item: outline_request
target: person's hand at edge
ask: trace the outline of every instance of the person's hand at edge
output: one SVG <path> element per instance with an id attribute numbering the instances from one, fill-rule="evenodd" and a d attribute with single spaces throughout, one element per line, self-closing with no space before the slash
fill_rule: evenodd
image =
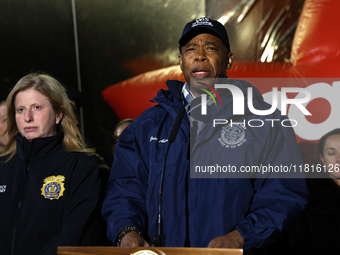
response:
<path id="1" fill-rule="evenodd" d="M 137 247 L 149 247 L 149 243 L 141 236 L 136 232 L 134 231 L 132 231 L 128 233 L 121 239 L 121 243 L 120 247 L 126 248 Z"/>
<path id="2" fill-rule="evenodd" d="M 208 248 L 243 248 L 244 246 L 244 240 L 240 234 L 237 230 L 233 230 L 233 231 L 225 235 L 221 236 L 215 238 L 209 243 Z"/>

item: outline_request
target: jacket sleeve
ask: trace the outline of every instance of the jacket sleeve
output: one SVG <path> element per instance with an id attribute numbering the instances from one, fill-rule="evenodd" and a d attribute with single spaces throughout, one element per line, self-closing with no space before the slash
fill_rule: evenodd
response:
<path id="1" fill-rule="evenodd" d="M 303 173 L 282 174 L 273 172 L 275 173 L 258 174 L 254 180 L 254 186 L 255 192 L 249 213 L 245 220 L 234 226 L 240 233 L 244 239 L 246 248 L 260 247 L 275 242 L 280 236 L 292 223 L 301 214 L 307 203 L 307 194 L 306 181 Z M 294 133 L 292 128 L 279 127 L 273 128 L 268 137 L 265 145 L 265 149 L 260 163 L 264 166 L 291 167 L 291 172 L 294 166 L 304 165 L 300 150 L 296 142 Z"/>
<path id="2" fill-rule="evenodd" d="M 97 245 L 92 242 L 97 237 L 94 237 L 94 233 L 98 217 L 101 217 L 99 208 L 100 192 L 100 185 L 99 168 L 93 159 L 87 156 L 82 158 L 80 158 L 77 166 L 72 175 L 67 201 L 63 210 L 61 231 L 48 242 L 41 253 L 45 255 L 48 254 L 55 255 L 57 251 L 57 246 L 84 246 Z"/>
<path id="3" fill-rule="evenodd" d="M 135 136 L 130 130 L 134 123 L 131 123 L 124 131 L 121 135 L 116 147 L 114 159 L 105 197 L 103 206 L 102 213 L 107 222 L 107 237 L 115 244 L 118 233 L 126 227 L 133 226 L 140 230 L 143 234 L 147 233 L 147 219 L 146 196 L 148 181 L 148 175 L 149 171 L 143 159 L 139 145 Z"/>

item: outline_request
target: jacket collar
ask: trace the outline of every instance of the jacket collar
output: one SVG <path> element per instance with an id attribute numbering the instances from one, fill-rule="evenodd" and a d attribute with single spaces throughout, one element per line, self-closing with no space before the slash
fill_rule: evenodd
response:
<path id="1" fill-rule="evenodd" d="M 179 109 L 180 108 L 184 106 L 183 103 L 182 93 L 181 93 L 184 82 L 179 81 L 175 80 L 169 80 L 165 82 L 169 90 L 164 90 L 162 89 L 158 91 L 157 95 L 152 102 L 156 102 L 164 108 L 175 118 Z"/>
<path id="2" fill-rule="evenodd" d="M 62 145 L 63 138 L 65 134 L 60 132 L 55 135 L 50 137 L 38 138 L 33 139 L 30 141 L 28 140 L 20 134 L 16 135 L 17 147 L 17 154 L 19 158 L 28 162 L 31 162 L 46 158 L 51 155 L 56 151 L 59 146 L 63 146 Z"/>
<path id="3" fill-rule="evenodd" d="M 158 91 L 157 95 L 152 102 L 156 102 L 161 106 L 170 114 L 173 119 L 175 119 L 180 108 L 184 107 L 183 102 L 184 97 L 182 95 L 182 90 L 184 83 L 184 82 L 176 80 L 169 80 L 165 82 L 169 90 L 164 90 L 162 89 Z M 181 126 L 185 129 L 185 133 L 189 133 L 190 123 L 189 124 L 189 119 L 186 117 L 181 121 L 185 124 Z"/>

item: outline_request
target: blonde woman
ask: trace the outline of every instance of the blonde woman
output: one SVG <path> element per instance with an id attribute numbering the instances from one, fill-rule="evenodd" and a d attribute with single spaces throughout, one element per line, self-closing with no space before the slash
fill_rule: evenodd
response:
<path id="1" fill-rule="evenodd" d="M 94 150 L 86 148 L 79 132 L 75 115 L 64 87 L 56 80 L 48 75 L 36 74 L 30 74 L 19 80 L 8 96 L 7 101 L 8 114 L 6 134 L 8 134 L 8 142 L 3 151 L 0 160 L 0 223 L 1 227 L 0 236 L 0 246 L 1 254 L 57 254 L 57 246 L 73 246 L 94 245 L 94 224 L 99 202 L 100 186 L 99 170 L 93 156 Z"/>

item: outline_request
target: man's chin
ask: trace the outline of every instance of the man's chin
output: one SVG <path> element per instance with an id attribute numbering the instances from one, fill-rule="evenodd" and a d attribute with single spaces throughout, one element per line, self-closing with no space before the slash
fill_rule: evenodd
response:
<path id="1" fill-rule="evenodd" d="M 203 87 L 195 87 L 191 86 L 190 89 L 195 96 L 205 93 L 203 92 L 205 91 L 199 88 L 205 88 Z"/>
<path id="2" fill-rule="evenodd" d="M 190 81 L 190 87 L 204 88 L 208 88 L 206 87 L 210 86 L 214 87 L 214 84 L 216 84 L 216 79 L 219 79 L 217 78 L 191 78 Z M 202 90 L 198 89 L 200 90 L 200 93 L 202 93 Z"/>

